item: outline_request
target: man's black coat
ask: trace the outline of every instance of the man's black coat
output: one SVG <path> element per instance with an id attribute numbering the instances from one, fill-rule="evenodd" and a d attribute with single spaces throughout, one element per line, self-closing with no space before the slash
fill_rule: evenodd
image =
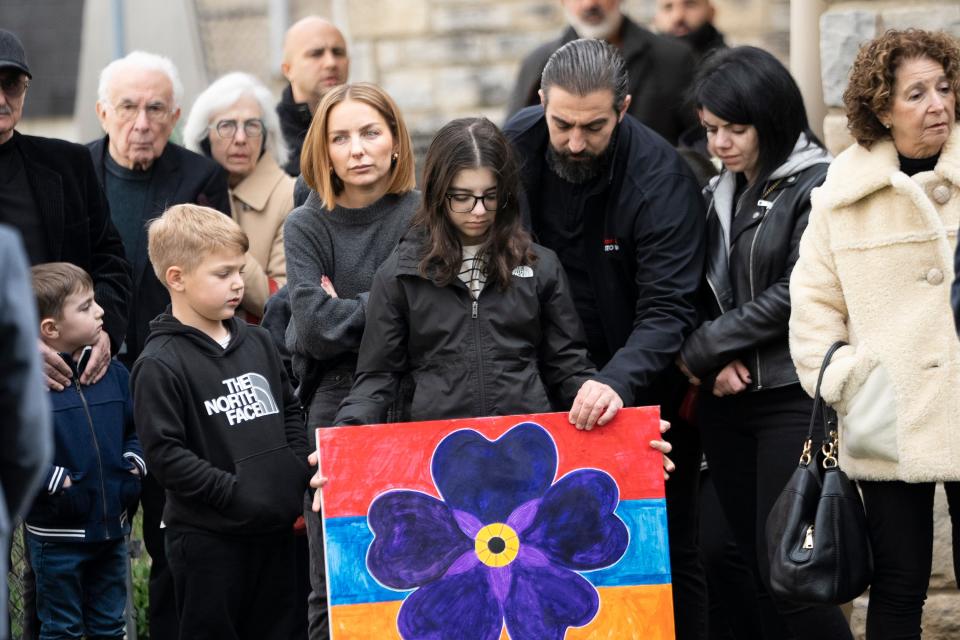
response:
<path id="1" fill-rule="evenodd" d="M 52 261 L 69 262 L 86 270 L 94 280 L 96 301 L 104 310 L 104 328 L 111 339 L 111 349 L 115 353 L 122 342 L 128 326 L 128 311 L 131 300 L 131 273 L 118 232 L 111 220 L 108 204 L 85 146 L 61 140 L 24 135 L 15 131 L 8 144 L 15 144 L 22 155 L 26 174 L 38 210 L 42 218 L 48 245 L 48 255 Z"/>
<path id="2" fill-rule="evenodd" d="M 133 289 L 130 323 L 126 335 L 126 352 L 122 358 L 130 366 L 143 348 L 149 329 L 149 323 L 170 304 L 169 294 L 154 272 L 148 258 L 146 225 L 151 220 L 159 216 L 169 207 L 175 204 L 191 203 L 214 208 L 230 216 L 230 203 L 226 174 L 218 163 L 168 141 L 159 159 L 155 161 L 141 226 L 143 230 L 139 237 L 140 248 L 132 265 Z M 103 137 L 87 145 L 99 183 L 104 185 L 106 154 L 109 148 L 109 138 Z"/>

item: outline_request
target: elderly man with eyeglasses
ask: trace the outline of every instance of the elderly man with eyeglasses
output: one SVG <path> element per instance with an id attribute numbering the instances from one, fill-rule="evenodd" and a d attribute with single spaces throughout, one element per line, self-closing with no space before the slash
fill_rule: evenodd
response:
<path id="1" fill-rule="evenodd" d="M 159 216 L 171 205 L 190 203 L 212 207 L 230 215 L 227 174 L 217 163 L 168 141 L 179 118 L 183 88 L 176 68 L 168 58 L 150 53 L 136 51 L 107 65 L 100 74 L 96 110 L 105 136 L 87 145 L 96 173 L 109 201 L 111 215 L 132 266 L 133 290 L 129 326 L 118 358 L 130 368 L 142 349 L 149 331 L 149 323 L 170 304 L 169 294 L 153 272 L 147 253 L 146 222 Z M 154 638 L 178 638 L 178 624 L 172 582 L 165 560 L 163 531 L 160 527 L 164 498 L 162 487 L 149 474 L 142 484 L 143 524 L 144 539 L 152 560 L 150 583 L 150 635 Z"/>
<path id="2" fill-rule="evenodd" d="M 94 281 L 97 302 L 104 308 L 104 328 L 80 380 L 84 384 L 96 383 L 107 369 L 112 351 L 119 349 L 126 331 L 131 289 L 130 270 L 119 235 L 111 222 L 108 206 L 87 153 L 83 146 L 60 140 L 24 135 L 15 130 L 22 116 L 31 75 L 22 43 L 12 32 L 0 29 L 0 220 L 19 230 L 31 265 L 56 261 L 70 262 L 86 270 Z M 41 344 L 47 386 L 58 391 L 71 384 L 72 371 L 55 351 Z"/>

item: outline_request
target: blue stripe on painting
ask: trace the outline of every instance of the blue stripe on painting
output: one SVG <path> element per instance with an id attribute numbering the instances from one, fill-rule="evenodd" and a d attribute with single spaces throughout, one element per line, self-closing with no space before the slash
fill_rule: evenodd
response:
<path id="1" fill-rule="evenodd" d="M 616 511 L 617 515 L 626 522 L 631 537 L 627 550 L 623 558 L 612 567 L 583 573 L 584 577 L 596 586 L 622 586 L 670 583 L 669 549 L 665 499 L 660 499 L 622 501 Z"/>
<path id="2" fill-rule="evenodd" d="M 626 522 L 631 535 L 629 546 L 623 558 L 615 566 L 582 574 L 597 587 L 660 584 L 669 583 L 671 579 L 668 556 L 668 544 L 665 500 L 659 499 L 622 501 L 615 512 Z M 328 576 L 332 605 L 340 605 L 403 600 L 411 591 L 395 591 L 384 587 L 374 580 L 367 570 L 365 560 L 367 550 L 372 540 L 372 534 L 367 526 L 365 517 L 346 517 L 325 520 Z"/>

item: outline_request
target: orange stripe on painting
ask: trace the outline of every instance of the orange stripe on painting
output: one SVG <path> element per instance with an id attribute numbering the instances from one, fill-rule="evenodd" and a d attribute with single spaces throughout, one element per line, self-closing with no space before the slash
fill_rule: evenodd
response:
<path id="1" fill-rule="evenodd" d="M 601 608 L 594 620 L 586 627 L 569 629 L 565 640 L 674 640 L 674 633 L 671 586 L 666 584 L 628 587 L 610 587 L 598 589 L 601 599 Z M 344 605 L 331 607 L 331 622 L 332 640 L 399 640 L 396 621 L 401 601 L 372 604 Z M 505 628 L 501 634 L 501 640 L 510 640 Z"/>
<path id="2" fill-rule="evenodd" d="M 330 622 L 331 640 L 388 640 L 400 638 L 396 621 L 402 601 L 369 604 L 344 605 L 335 606 L 330 609 Z"/>
<path id="3" fill-rule="evenodd" d="M 458 427 L 474 429 L 493 441 L 519 422 L 532 420 L 544 426 L 555 439 L 559 453 L 558 478 L 572 470 L 584 467 L 599 467 L 611 474 L 620 486 L 621 501 L 664 497 L 660 454 L 650 448 L 648 442 L 659 437 L 659 409 L 655 407 L 622 409 L 612 422 L 588 432 L 579 431 L 569 424 L 566 413 L 497 417 L 454 421 L 450 420 L 355 427 L 318 428 L 322 472 L 328 479 L 328 489 L 323 490 L 323 512 L 325 518 L 366 515 L 369 505 L 375 497 L 390 489 L 411 489 L 439 497 L 430 474 L 430 461 L 433 451 L 456 421 Z"/>

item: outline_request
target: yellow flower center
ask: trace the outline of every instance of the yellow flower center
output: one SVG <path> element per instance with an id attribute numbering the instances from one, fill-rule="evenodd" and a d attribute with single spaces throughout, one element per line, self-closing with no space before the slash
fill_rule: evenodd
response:
<path id="1" fill-rule="evenodd" d="M 480 561 L 490 567 L 503 567 L 509 564 L 516 558 L 520 547 L 519 538 L 513 529 L 504 523 L 493 523 L 482 528 L 478 533 L 475 539 L 475 551 Z"/>

